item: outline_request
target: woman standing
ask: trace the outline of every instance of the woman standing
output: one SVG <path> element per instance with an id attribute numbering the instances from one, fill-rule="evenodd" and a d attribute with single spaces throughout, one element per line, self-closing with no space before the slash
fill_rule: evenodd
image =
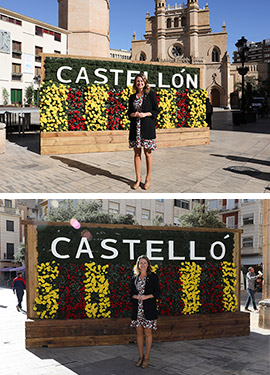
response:
<path id="1" fill-rule="evenodd" d="M 134 270 L 135 275 L 132 281 L 131 288 L 131 296 L 133 304 L 131 327 L 136 327 L 137 335 L 137 342 L 139 353 L 139 359 L 136 364 L 137 367 L 141 366 L 142 368 L 146 368 L 148 366 L 151 347 L 152 345 L 152 329 L 157 330 L 157 311 L 156 300 L 160 294 L 159 280 L 157 275 L 152 272 L 152 268 L 149 260 L 146 255 L 141 255 L 137 260 Z M 144 356 L 143 350 L 144 336 L 145 334 L 146 351 Z"/>
<path id="2" fill-rule="evenodd" d="M 152 150 L 157 150 L 156 139 L 156 119 L 159 111 L 157 102 L 156 95 L 150 88 L 147 78 L 144 74 L 138 74 L 135 78 L 133 87 L 136 92 L 130 96 L 129 102 L 128 115 L 131 120 L 129 138 L 129 147 L 134 149 L 134 161 L 136 176 L 136 181 L 132 188 L 137 190 L 140 185 L 142 180 L 140 172 L 141 166 L 141 149 L 143 146 L 146 160 L 147 173 L 144 188 L 146 190 L 150 189 L 152 164 Z"/>

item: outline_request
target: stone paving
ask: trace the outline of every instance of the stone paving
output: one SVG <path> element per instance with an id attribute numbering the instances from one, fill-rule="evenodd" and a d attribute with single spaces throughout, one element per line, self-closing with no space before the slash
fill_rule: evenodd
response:
<path id="1" fill-rule="evenodd" d="M 266 375 L 270 373 L 270 330 L 258 329 L 258 313 L 251 313 L 251 332 L 249 336 L 217 339 L 198 340 L 162 343 L 154 343 L 152 348 L 150 366 L 146 369 L 136 368 L 134 364 L 137 359 L 137 348 L 135 344 L 112 346 L 101 346 L 58 348 L 45 348 L 26 350 L 24 346 L 24 326 L 26 318 L 26 311 L 16 312 L 16 298 L 11 289 L 1 287 L 0 292 L 0 331 L 1 335 L 0 346 L 0 375 L 70 375 L 74 374 L 83 375 L 93 374 L 98 375 L 133 375 L 145 373 L 149 375 L 166 375 L 170 374 L 193 375 L 258 375 Z M 241 300 L 241 310 L 243 310 L 243 305 L 246 295 L 244 291 Z M 24 298 L 22 310 L 26 310 L 26 298 Z M 255 299 L 259 301 L 259 296 Z"/>
<path id="2" fill-rule="evenodd" d="M 141 194 L 152 193 L 266 193 L 270 191 L 270 118 L 260 119 L 255 123 L 238 126 L 233 126 L 230 111 L 222 111 L 214 112 L 210 145 L 191 147 L 160 149 L 153 154 L 153 161 L 152 184 L 149 192 L 139 189 L 135 192 Z M 1 175 L 0 184 L 0 193 L 134 193 L 130 186 L 134 181 L 133 150 L 118 152 L 75 154 L 46 156 L 39 155 L 39 135 L 32 132 L 20 137 L 16 134 L 9 135 L 6 146 L 6 154 L 0 154 Z M 145 163 L 143 158 L 142 167 L 142 176 L 145 176 Z"/>

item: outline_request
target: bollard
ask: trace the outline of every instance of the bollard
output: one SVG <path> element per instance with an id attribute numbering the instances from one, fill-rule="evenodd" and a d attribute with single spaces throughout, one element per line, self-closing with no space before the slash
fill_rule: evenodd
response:
<path id="1" fill-rule="evenodd" d="M 5 153 L 6 147 L 6 125 L 4 123 L 0 123 L 0 154 L 3 153 Z"/>

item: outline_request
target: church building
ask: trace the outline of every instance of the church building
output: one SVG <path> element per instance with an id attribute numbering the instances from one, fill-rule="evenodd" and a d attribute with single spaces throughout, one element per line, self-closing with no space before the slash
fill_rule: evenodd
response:
<path id="1" fill-rule="evenodd" d="M 133 34 L 132 47 L 132 60 L 170 62 L 184 65 L 189 64 L 197 65 L 202 68 L 203 81 L 202 88 L 207 89 L 212 105 L 218 107 L 227 107 L 229 103 L 229 89 L 230 61 L 227 49 L 227 35 L 225 23 L 223 24 L 221 32 L 213 33 L 210 27 L 209 18 L 209 11 L 208 4 L 202 9 L 199 7 L 198 0 L 187 0 L 187 3 L 171 6 L 167 4 L 167 0 L 155 0 L 155 15 L 150 17 L 147 11 L 146 18 L 146 23 L 144 39 L 137 41 L 135 33 Z"/>

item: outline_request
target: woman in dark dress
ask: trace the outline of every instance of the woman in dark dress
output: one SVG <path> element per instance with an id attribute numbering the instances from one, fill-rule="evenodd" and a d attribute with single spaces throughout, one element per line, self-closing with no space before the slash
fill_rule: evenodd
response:
<path id="1" fill-rule="evenodd" d="M 157 150 L 156 139 L 156 119 L 159 111 L 155 92 L 150 90 L 148 81 L 144 74 L 138 74 L 135 78 L 133 87 L 136 92 L 130 96 L 129 102 L 128 115 L 131 120 L 129 138 L 129 147 L 134 149 L 134 161 L 136 176 L 136 181 L 132 188 L 137 190 L 140 185 L 142 180 L 140 172 L 141 168 L 141 149 L 143 146 L 146 160 L 147 173 L 144 188 L 146 190 L 150 189 L 152 162 L 152 150 Z"/>
<path id="2" fill-rule="evenodd" d="M 136 364 L 137 367 L 145 368 L 148 366 L 151 347 L 152 345 L 152 329 L 157 330 L 157 318 L 158 314 L 157 311 L 156 300 L 160 294 L 160 289 L 158 276 L 154 273 L 152 273 L 152 268 L 149 260 L 146 255 L 141 255 L 137 260 L 134 270 L 135 275 L 133 278 L 131 286 L 131 296 L 133 304 L 132 310 L 131 327 L 136 327 L 137 335 L 137 342 L 139 353 L 139 359 Z M 144 334 L 145 336 L 145 342 L 146 350 L 145 355 L 143 354 Z"/>

